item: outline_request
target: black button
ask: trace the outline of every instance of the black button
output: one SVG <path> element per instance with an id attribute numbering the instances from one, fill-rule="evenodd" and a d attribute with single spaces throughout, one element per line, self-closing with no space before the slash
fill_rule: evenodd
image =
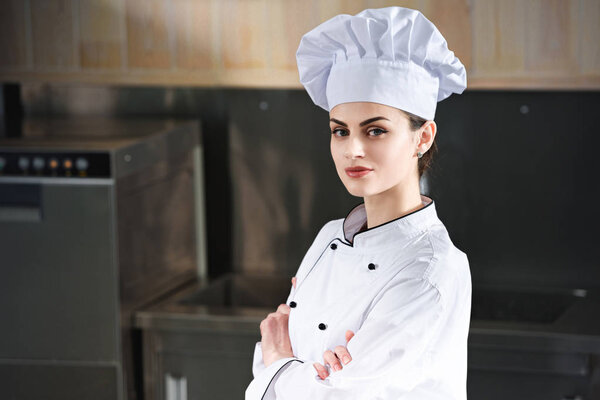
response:
<path id="1" fill-rule="evenodd" d="M 318 326 L 320 330 L 325 330 L 327 327 L 327 325 L 323 323 L 320 323 Z"/>
<path id="2" fill-rule="evenodd" d="M 337 244 L 334 243 L 333 242 L 330 246 L 331 249 L 335 250 L 337 248 Z"/>
<path id="3" fill-rule="evenodd" d="M 291 301 L 289 305 L 291 308 L 295 308 L 297 305 L 297 303 L 293 301 Z"/>
<path id="4" fill-rule="evenodd" d="M 375 264 L 371 263 L 370 264 L 369 262 L 368 267 L 370 270 L 374 270 L 376 268 Z"/>

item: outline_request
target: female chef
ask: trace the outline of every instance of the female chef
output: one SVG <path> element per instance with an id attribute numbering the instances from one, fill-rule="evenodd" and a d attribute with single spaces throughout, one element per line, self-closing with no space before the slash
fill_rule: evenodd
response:
<path id="1" fill-rule="evenodd" d="M 426 166 L 436 133 L 434 118 L 437 103 L 454 93 L 462 93 L 466 86 L 466 69 L 449 49 L 441 33 L 420 12 L 400 7 L 365 10 L 355 16 L 339 15 L 325 22 L 303 36 L 297 54 L 300 79 L 315 104 L 330 112 L 331 153 L 338 174 L 350 194 L 365 199 L 343 218 L 328 222 L 322 227 L 299 267 L 287 301 L 260 323 L 262 340 L 256 344 L 253 366 L 254 378 L 246 390 L 246 400 L 283 399 L 301 400 L 374 399 L 466 399 L 467 347 L 471 300 L 471 278 L 467 256 L 454 246 L 436 212 L 434 201 L 419 192 L 419 179 Z"/>

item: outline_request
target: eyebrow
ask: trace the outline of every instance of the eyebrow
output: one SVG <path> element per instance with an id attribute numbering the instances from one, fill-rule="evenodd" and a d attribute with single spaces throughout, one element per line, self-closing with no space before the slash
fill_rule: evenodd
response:
<path id="1" fill-rule="evenodd" d="M 375 117 L 365 120 L 359 124 L 360 127 L 364 126 L 370 123 L 380 120 L 385 120 L 389 121 L 390 120 L 382 116 L 377 116 L 379 117 Z M 345 127 L 348 127 L 348 125 L 342 121 L 332 118 L 331 117 L 330 122 L 336 123 Z"/>

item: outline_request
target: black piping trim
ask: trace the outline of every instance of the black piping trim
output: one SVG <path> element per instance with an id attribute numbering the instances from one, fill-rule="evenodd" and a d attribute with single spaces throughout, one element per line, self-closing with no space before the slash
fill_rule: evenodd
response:
<path id="1" fill-rule="evenodd" d="M 314 263 L 310 270 L 305 275 L 302 280 L 302 284 L 297 287 L 295 292 L 294 297 L 295 298 L 297 292 L 300 288 L 306 279 L 312 271 L 319 261 L 323 255 L 334 241 L 340 239 L 334 238 L 325 247 L 322 252 Z"/>
<path id="2" fill-rule="evenodd" d="M 358 235 L 380 227 L 394 222 L 413 214 L 423 210 L 428 207 L 432 205 L 434 202 L 433 198 L 429 196 L 425 196 L 433 200 L 428 204 L 424 206 L 424 207 L 409 213 L 397 218 L 391 220 L 384 223 L 367 229 L 359 232 L 354 235 L 352 243 L 345 236 L 345 231 L 344 227 L 346 220 L 351 213 L 358 207 L 364 203 L 360 203 L 353 207 L 348 213 L 344 219 L 342 226 L 342 231 L 344 238 L 348 243 L 343 242 L 345 241 L 340 240 L 341 243 L 345 244 L 350 247 L 354 247 L 354 240 Z"/>
<path id="3" fill-rule="evenodd" d="M 300 361 L 298 362 L 304 363 L 304 361 L 297 359 L 292 359 L 294 360 L 290 360 L 280 367 L 278 371 L 273 375 L 263 394 L 261 398 L 261 400 L 263 400 L 273 380 L 281 370 L 283 368 L 290 363 L 296 361 Z"/>

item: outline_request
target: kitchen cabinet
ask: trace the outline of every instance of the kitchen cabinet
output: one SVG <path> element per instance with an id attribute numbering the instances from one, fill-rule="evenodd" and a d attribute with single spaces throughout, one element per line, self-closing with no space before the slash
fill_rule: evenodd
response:
<path id="1" fill-rule="evenodd" d="M 145 331 L 143 336 L 144 348 L 144 395 L 146 400 L 199 400 L 204 399 L 219 400 L 242 399 L 246 387 L 252 379 L 252 354 L 256 341 L 260 340 L 260 334 L 227 333 L 215 331 L 175 331 L 167 329 Z"/>
<path id="2" fill-rule="evenodd" d="M 330 17 L 342 13 L 356 13 L 364 9 L 398 5 L 419 9 L 436 24 L 467 69 L 469 88 L 535 89 L 600 89 L 600 53 L 597 43 L 600 36 L 600 2 L 593 0 L 449 0 L 442 1 L 428 0 L 334 0 L 323 1 L 261 0 L 8 0 L 0 3 L 0 48 L 5 56 L 0 61 L 0 81 L 82 82 L 88 83 L 282 88 L 301 88 L 296 68 L 295 53 L 302 35 Z"/>
<path id="3" fill-rule="evenodd" d="M 475 288 L 473 298 L 472 319 L 469 333 L 467 390 L 469 400 L 497 400 L 516 399 L 539 400 L 595 400 L 600 398 L 600 324 L 589 317 L 600 311 L 600 301 L 595 293 L 583 293 L 577 291 L 531 288 L 521 289 L 491 286 Z M 252 377 L 252 364 L 255 342 L 260 340 L 260 323 L 273 308 L 287 298 L 290 283 L 288 277 L 227 274 L 210 283 L 195 283 L 160 303 L 136 313 L 136 326 L 142 329 L 144 336 L 144 377 L 146 398 L 153 400 L 220 399 L 241 398 Z"/>

